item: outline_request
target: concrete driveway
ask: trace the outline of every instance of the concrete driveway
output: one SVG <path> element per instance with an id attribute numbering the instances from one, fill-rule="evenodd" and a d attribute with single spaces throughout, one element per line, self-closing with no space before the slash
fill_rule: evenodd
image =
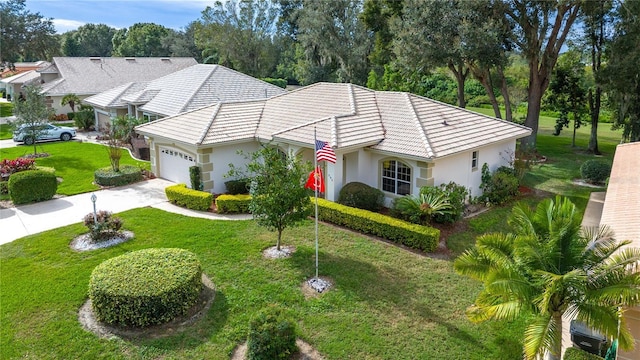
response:
<path id="1" fill-rule="evenodd" d="M 6 209 L 0 209 L 0 244 L 4 244 L 25 236 L 80 222 L 85 215 L 94 211 L 90 196 L 95 193 L 97 197 L 96 210 L 106 210 L 115 213 L 148 206 L 170 212 L 187 216 L 217 220 L 242 220 L 251 219 L 251 215 L 246 214 L 232 215 L 226 215 L 190 210 L 176 206 L 168 202 L 164 189 L 175 183 L 162 179 L 153 179 L 122 187 L 113 188 L 99 191 L 54 199 L 48 201 L 14 207 Z"/>

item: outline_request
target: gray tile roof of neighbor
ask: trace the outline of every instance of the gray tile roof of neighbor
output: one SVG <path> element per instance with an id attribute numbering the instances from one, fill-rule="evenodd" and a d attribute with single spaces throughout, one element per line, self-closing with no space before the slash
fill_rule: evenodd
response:
<path id="1" fill-rule="evenodd" d="M 30 70 L 0 80 L 1 82 L 9 84 L 26 84 L 40 78 L 40 74 L 34 70 Z"/>
<path id="2" fill-rule="evenodd" d="M 375 91 L 351 84 L 318 83 L 264 100 L 233 102 L 208 107 L 142 125 L 137 128 L 140 133 L 151 136 L 157 136 L 198 145 L 211 145 L 255 139 L 265 141 L 274 139 L 285 142 L 293 142 L 313 148 L 314 127 L 319 140 L 328 141 L 335 149 L 365 147 L 387 153 L 424 159 L 431 159 L 445 156 L 502 141 L 524 137 L 532 133 L 529 128 L 466 110 L 408 93 Z"/>
<path id="3" fill-rule="evenodd" d="M 43 84 L 42 91 L 48 96 L 60 96 L 70 93 L 81 95 L 88 95 L 97 94 L 129 82 L 149 81 L 180 70 L 198 63 L 192 58 L 184 58 L 118 57 L 54 57 L 52 66 L 37 71 L 44 73 L 58 73 L 59 79 Z"/>

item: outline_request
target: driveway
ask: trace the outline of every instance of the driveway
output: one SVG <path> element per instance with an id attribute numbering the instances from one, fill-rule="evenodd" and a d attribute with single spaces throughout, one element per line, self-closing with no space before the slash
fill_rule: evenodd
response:
<path id="1" fill-rule="evenodd" d="M 161 179 L 154 179 L 122 187 L 108 189 L 99 191 L 54 199 L 48 201 L 14 207 L 6 209 L 0 209 L 0 245 L 25 236 L 68 225 L 81 222 L 84 216 L 94 210 L 91 200 L 91 194 L 97 195 L 96 209 L 109 211 L 116 213 L 132 209 L 150 206 L 171 212 L 188 216 L 220 220 L 239 220 L 250 219 L 251 215 L 223 215 L 205 212 L 195 211 L 178 207 L 169 203 L 165 195 L 164 189 L 174 183 Z"/>

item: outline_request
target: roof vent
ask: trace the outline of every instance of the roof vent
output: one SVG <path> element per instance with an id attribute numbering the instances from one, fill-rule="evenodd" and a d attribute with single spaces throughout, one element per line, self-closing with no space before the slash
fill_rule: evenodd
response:
<path id="1" fill-rule="evenodd" d="M 163 62 L 169 62 L 171 61 L 170 58 L 161 58 L 160 60 Z"/>
<path id="2" fill-rule="evenodd" d="M 134 62 L 137 60 L 133 57 L 128 57 L 124 59 L 127 61 L 130 62 Z"/>
<path id="3" fill-rule="evenodd" d="M 449 125 L 445 119 L 442 123 L 442 125 L 447 126 Z"/>
<path id="4" fill-rule="evenodd" d="M 101 60 L 101 58 L 99 57 L 90 57 L 89 60 L 93 62 L 100 62 Z"/>

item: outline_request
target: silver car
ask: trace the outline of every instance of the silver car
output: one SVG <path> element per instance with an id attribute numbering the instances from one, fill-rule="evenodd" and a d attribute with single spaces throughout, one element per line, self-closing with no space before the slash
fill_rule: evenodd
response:
<path id="1" fill-rule="evenodd" d="M 16 129 L 13 133 L 13 142 L 22 142 L 26 145 L 32 145 L 35 141 L 48 140 L 57 140 L 68 141 L 76 136 L 76 129 L 69 127 L 58 126 L 50 124 L 45 124 L 29 125 L 23 124 Z"/>

